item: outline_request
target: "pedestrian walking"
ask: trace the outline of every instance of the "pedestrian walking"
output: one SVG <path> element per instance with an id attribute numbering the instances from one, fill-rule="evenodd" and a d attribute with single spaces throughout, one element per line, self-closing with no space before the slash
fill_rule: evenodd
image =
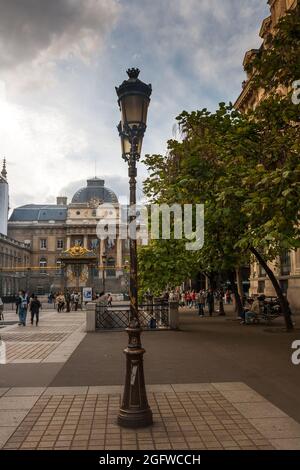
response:
<path id="1" fill-rule="evenodd" d="M 191 308 L 192 300 L 191 294 L 189 290 L 186 294 L 186 306 L 190 308 Z"/>
<path id="2" fill-rule="evenodd" d="M 66 311 L 69 312 L 70 312 L 70 308 L 71 296 L 69 292 L 70 291 L 66 291 L 65 299 L 66 303 Z"/>
<path id="3" fill-rule="evenodd" d="M 217 293 L 217 299 L 219 303 L 219 316 L 225 316 L 224 303 L 224 292 L 223 288 L 220 288 Z"/>
<path id="4" fill-rule="evenodd" d="M 225 300 L 226 304 L 231 304 L 231 293 L 229 289 L 227 289 L 225 293 Z"/>
<path id="5" fill-rule="evenodd" d="M 79 295 L 76 291 L 74 294 L 74 308 L 76 312 L 78 310 L 79 300 Z"/>
<path id="6" fill-rule="evenodd" d="M 63 294 L 62 293 L 58 293 L 60 294 L 56 297 L 57 308 L 57 312 L 59 313 L 63 311 L 65 304 L 65 298 Z"/>
<path id="7" fill-rule="evenodd" d="M 209 316 L 213 316 L 212 315 L 214 311 L 214 293 L 212 288 L 210 288 L 207 294 L 206 299 L 208 307 L 209 315 Z"/>
<path id="8" fill-rule="evenodd" d="M 205 299 L 205 293 L 202 291 L 200 291 L 197 295 L 198 313 L 198 314 L 200 317 L 204 317 Z"/>
<path id="9" fill-rule="evenodd" d="M 112 296 L 109 292 L 107 299 L 107 306 L 112 307 Z"/>
<path id="10" fill-rule="evenodd" d="M 191 306 L 192 308 L 196 308 L 196 292 L 193 290 L 191 293 Z"/>
<path id="11" fill-rule="evenodd" d="M 26 326 L 26 321 L 28 305 L 28 297 L 24 290 L 23 290 L 19 292 L 18 304 L 19 326 Z"/>
<path id="12" fill-rule="evenodd" d="M 36 321 L 36 326 L 38 326 L 39 320 L 39 313 L 41 306 L 41 304 L 36 295 L 34 295 L 34 296 L 30 303 L 31 321 L 32 326 L 34 322 L 34 317 Z"/>

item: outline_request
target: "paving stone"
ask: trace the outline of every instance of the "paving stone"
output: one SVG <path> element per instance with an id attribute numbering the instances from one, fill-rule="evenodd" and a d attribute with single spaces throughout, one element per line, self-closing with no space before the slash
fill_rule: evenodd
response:
<path id="1" fill-rule="evenodd" d="M 78 386 L 74 387 L 49 387 L 45 390 L 44 394 L 45 396 L 50 395 L 64 396 L 65 395 L 80 395 L 78 394 L 86 395 L 88 391 L 88 387 L 86 386 Z"/>
<path id="2" fill-rule="evenodd" d="M 22 396 L 18 397 L 12 396 L 5 396 L 7 395 L 0 397 L 0 413 L 2 409 L 3 410 L 30 410 L 38 399 L 38 396 Z"/>
<path id="3" fill-rule="evenodd" d="M 195 384 L 172 384 L 172 387 L 175 392 L 184 392 L 201 391 L 199 392 L 206 391 L 213 391 L 214 389 L 213 385 L 208 383 L 197 383 L 199 384 L 193 383 Z"/>
<path id="4" fill-rule="evenodd" d="M 249 386 L 242 382 L 223 382 L 221 383 L 212 383 L 211 385 L 217 390 L 221 392 L 224 391 L 231 391 L 229 390 L 236 391 L 252 391 L 252 390 Z"/>
<path id="5" fill-rule="evenodd" d="M 258 430 L 263 436 L 271 441 L 275 439 L 285 439 L 296 438 L 300 440 L 300 424 L 291 418 L 279 417 L 274 418 L 252 419 L 249 420 Z"/>
<path id="6" fill-rule="evenodd" d="M 13 387 L 9 389 L 5 395 L 6 396 L 16 396 L 14 397 L 23 396 L 39 396 L 44 392 L 46 388 L 44 387 Z M 0 397 L 1 395 L 1 388 L 0 390 Z"/>
<path id="7" fill-rule="evenodd" d="M 246 403 L 235 403 L 236 408 L 246 419 L 253 418 L 278 418 L 287 417 L 287 415 L 281 410 L 269 402 L 265 401 L 266 402 Z"/>
<path id="8" fill-rule="evenodd" d="M 25 417 L 28 411 L 24 410 L 20 410 L 16 411 L 12 410 L 0 410 L 0 419 L 1 427 L 3 427 L 18 426 Z"/>
<path id="9" fill-rule="evenodd" d="M 2 422 L 1 421 L 0 432 L 0 448 L 4 446 L 4 445 L 13 433 L 15 429 L 15 427 L 13 426 L 4 426 Z"/>

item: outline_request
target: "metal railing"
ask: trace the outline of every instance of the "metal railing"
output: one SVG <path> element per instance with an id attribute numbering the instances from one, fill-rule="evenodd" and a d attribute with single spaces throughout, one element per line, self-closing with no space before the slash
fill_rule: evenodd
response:
<path id="1" fill-rule="evenodd" d="M 96 304 L 96 329 L 111 330 L 117 329 L 122 330 L 129 326 L 130 313 L 128 304 L 123 309 L 120 305 L 117 307 L 108 307 L 102 304 Z M 167 301 L 162 303 L 148 304 L 140 304 L 138 310 L 140 323 L 142 330 L 164 329 L 169 328 L 169 309 Z"/>

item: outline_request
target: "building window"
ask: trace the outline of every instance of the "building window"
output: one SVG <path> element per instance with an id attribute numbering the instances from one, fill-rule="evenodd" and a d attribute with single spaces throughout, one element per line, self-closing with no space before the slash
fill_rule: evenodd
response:
<path id="1" fill-rule="evenodd" d="M 280 258 L 281 271 L 281 275 L 289 275 L 291 270 L 291 261 L 290 254 L 289 250 L 284 250 L 281 255 Z"/>
<path id="2" fill-rule="evenodd" d="M 109 277 L 114 277 L 116 276 L 116 272 L 115 269 L 108 269 L 111 267 L 115 267 L 115 258 L 111 257 L 109 257 L 107 261 L 107 265 L 106 276 Z"/>
<path id="3" fill-rule="evenodd" d="M 57 275 L 61 275 L 62 273 L 62 262 L 59 260 L 57 260 L 56 263 L 56 273 Z"/>
<path id="4" fill-rule="evenodd" d="M 259 264 L 258 275 L 258 277 L 266 277 L 266 272 L 264 268 Z"/>
<path id="5" fill-rule="evenodd" d="M 282 289 L 283 294 L 287 294 L 288 290 L 288 281 L 287 279 L 285 280 L 281 280 L 279 281 L 281 289 Z"/>
<path id="6" fill-rule="evenodd" d="M 47 239 L 40 239 L 40 248 L 43 249 L 47 249 Z"/>
<path id="7" fill-rule="evenodd" d="M 91 239 L 90 241 L 90 245 L 89 245 L 91 250 L 96 250 L 98 248 L 99 244 L 99 239 L 95 238 L 97 239 Z"/>
<path id="8" fill-rule="evenodd" d="M 41 258 L 39 263 L 40 269 L 40 273 L 42 274 L 46 274 L 47 263 L 47 259 L 45 258 Z"/>
<path id="9" fill-rule="evenodd" d="M 260 294 L 264 294 L 265 288 L 265 281 L 258 281 L 258 286 L 257 293 Z"/>
<path id="10" fill-rule="evenodd" d="M 62 239 L 57 239 L 57 249 L 63 249 L 64 247 L 64 240 Z"/>

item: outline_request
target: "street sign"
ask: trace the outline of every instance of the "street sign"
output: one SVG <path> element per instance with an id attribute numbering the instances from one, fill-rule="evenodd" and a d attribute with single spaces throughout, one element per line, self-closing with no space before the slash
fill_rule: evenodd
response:
<path id="1" fill-rule="evenodd" d="M 90 287 L 84 287 L 83 290 L 83 301 L 86 302 L 92 301 L 92 288 Z"/>

